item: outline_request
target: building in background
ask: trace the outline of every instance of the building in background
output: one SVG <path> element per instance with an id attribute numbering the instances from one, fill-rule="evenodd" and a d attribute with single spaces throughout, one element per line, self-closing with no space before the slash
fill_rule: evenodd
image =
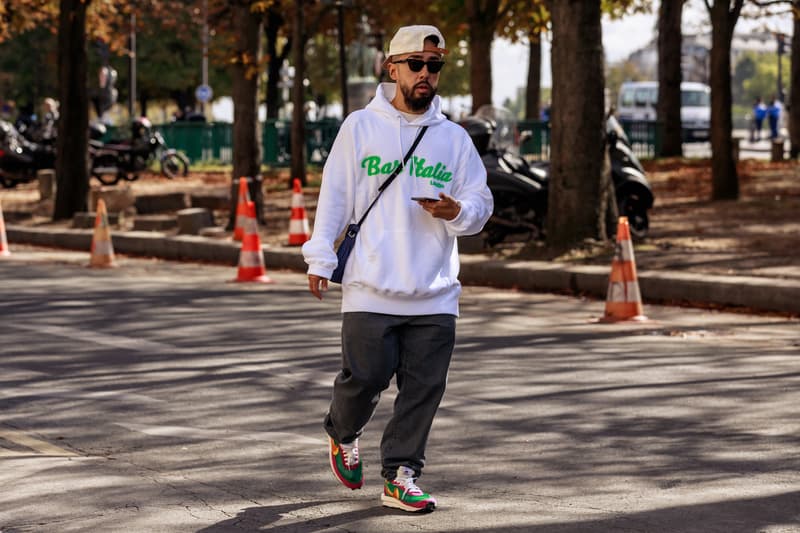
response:
<path id="1" fill-rule="evenodd" d="M 711 48 L 711 33 L 691 35 L 684 35 L 682 41 L 682 80 L 687 81 L 708 83 L 709 79 L 710 52 Z M 732 64 L 736 64 L 743 54 L 750 52 L 758 54 L 776 54 L 778 42 L 774 34 L 765 32 L 755 32 L 753 33 L 738 33 L 734 35 L 731 48 Z M 628 61 L 634 64 L 646 79 L 657 79 L 658 54 L 657 49 L 657 38 L 653 38 L 648 45 L 634 52 L 629 56 Z"/>

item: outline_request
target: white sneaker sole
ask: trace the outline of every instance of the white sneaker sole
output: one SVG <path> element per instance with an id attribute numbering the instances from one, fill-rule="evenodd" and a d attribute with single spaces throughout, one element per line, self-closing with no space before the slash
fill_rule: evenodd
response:
<path id="1" fill-rule="evenodd" d="M 436 501 L 428 502 L 425 507 L 416 507 L 405 504 L 393 497 L 382 494 L 381 497 L 382 506 L 400 509 L 409 512 L 432 512 L 436 507 Z"/>

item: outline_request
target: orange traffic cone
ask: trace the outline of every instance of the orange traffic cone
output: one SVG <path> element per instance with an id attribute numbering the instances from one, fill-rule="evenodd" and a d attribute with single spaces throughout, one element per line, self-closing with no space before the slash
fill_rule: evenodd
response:
<path id="1" fill-rule="evenodd" d="M 255 217 L 255 204 L 252 202 L 247 202 L 246 206 L 247 210 L 247 215 L 244 225 L 244 234 L 242 240 L 237 277 L 234 281 L 241 282 L 255 282 L 272 283 L 272 279 L 267 276 L 264 261 L 260 240 L 257 229 L 257 225 Z"/>
<path id="2" fill-rule="evenodd" d="M 648 319 L 644 315 L 638 282 L 633 249 L 627 217 L 620 217 L 618 222 L 617 241 L 615 255 L 612 261 L 612 268 L 610 276 L 605 311 L 604 321 L 614 321 L 633 320 L 642 321 Z"/>
<path id="3" fill-rule="evenodd" d="M 239 182 L 239 188 L 236 212 L 236 215 L 233 238 L 238 241 L 242 241 L 245 231 L 245 226 L 248 215 L 247 205 L 250 201 L 249 191 L 246 177 L 240 177 Z"/>
<path id="4" fill-rule="evenodd" d="M 8 244 L 3 215 L 1 204 L 0 207 L 0 256 L 9 256 L 10 252 Z"/>
<path id="5" fill-rule="evenodd" d="M 97 209 L 93 239 L 91 245 L 90 267 L 113 267 L 117 266 L 115 262 L 114 255 L 113 245 L 112 245 L 106 205 L 104 199 L 100 198 L 97 203 Z"/>
<path id="6" fill-rule="evenodd" d="M 289 227 L 288 246 L 301 245 L 310 239 L 310 234 L 309 224 L 306 213 L 301 185 L 301 181 L 295 177 L 293 184 L 293 191 L 291 203 L 291 214 Z"/>

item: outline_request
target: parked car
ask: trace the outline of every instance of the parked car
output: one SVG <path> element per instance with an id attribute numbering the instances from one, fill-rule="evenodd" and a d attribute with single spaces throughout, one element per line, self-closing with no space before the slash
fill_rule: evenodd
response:
<path id="1" fill-rule="evenodd" d="M 706 84 L 694 82 L 681 82 L 681 114 L 682 136 L 684 142 L 707 142 L 710 137 L 710 87 Z M 637 82 L 624 82 L 620 88 L 617 107 L 617 116 L 622 121 L 655 121 L 657 117 L 656 109 L 658 100 L 658 81 L 639 81 Z"/>

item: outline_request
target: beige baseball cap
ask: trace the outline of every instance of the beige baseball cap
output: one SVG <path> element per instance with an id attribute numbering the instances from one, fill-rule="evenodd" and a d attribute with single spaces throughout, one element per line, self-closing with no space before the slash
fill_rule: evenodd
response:
<path id="1" fill-rule="evenodd" d="M 425 39 L 430 38 L 436 41 L 436 46 L 427 50 L 438 52 L 441 54 L 447 54 L 448 52 L 445 48 L 445 41 L 443 36 L 436 26 L 426 25 L 413 25 L 399 28 L 390 42 L 387 58 L 384 63 L 384 67 L 389 63 L 391 58 L 395 56 L 417 52 L 422 52 L 425 48 Z"/>

